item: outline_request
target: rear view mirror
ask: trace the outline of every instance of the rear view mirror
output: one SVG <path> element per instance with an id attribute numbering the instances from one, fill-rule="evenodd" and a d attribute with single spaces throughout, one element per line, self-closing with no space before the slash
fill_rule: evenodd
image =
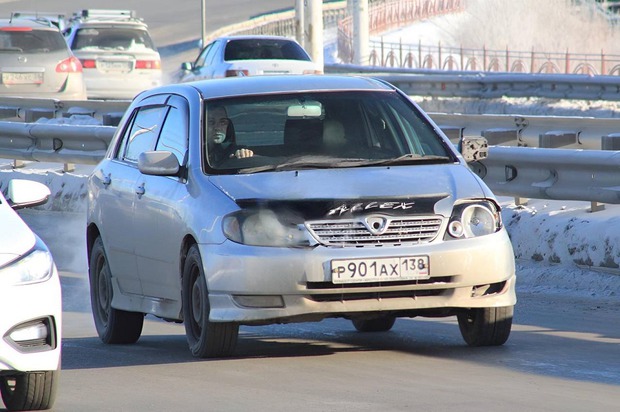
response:
<path id="1" fill-rule="evenodd" d="M 185 62 L 181 63 L 181 70 L 184 71 L 192 71 L 193 69 L 193 63 L 189 62 Z"/>
<path id="2" fill-rule="evenodd" d="M 288 107 L 287 112 L 287 116 L 290 118 L 316 118 L 321 117 L 322 113 L 322 108 L 320 103 L 316 102 L 316 103 L 296 105 L 292 105 Z"/>
<path id="3" fill-rule="evenodd" d="M 459 142 L 458 148 L 466 162 L 470 163 L 482 160 L 488 157 L 488 143 L 485 137 L 477 136 L 463 136 Z"/>
<path id="4" fill-rule="evenodd" d="M 45 185 L 39 182 L 29 180 L 17 179 L 9 180 L 6 196 L 7 200 L 13 209 L 17 210 L 22 208 L 38 206 L 47 203 L 51 193 L 49 188 Z"/>

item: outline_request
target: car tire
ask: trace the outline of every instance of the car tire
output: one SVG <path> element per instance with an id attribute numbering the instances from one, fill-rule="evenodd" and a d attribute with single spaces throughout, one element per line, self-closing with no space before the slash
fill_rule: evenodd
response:
<path id="1" fill-rule="evenodd" d="M 9 411 L 38 410 L 50 409 L 54 403 L 60 375 L 60 370 L 48 371 L 21 373 L 11 376 L 0 376 L 0 390 L 4 404 Z"/>
<path id="2" fill-rule="evenodd" d="M 99 236 L 95 241 L 91 250 L 89 266 L 90 292 L 92 311 L 97 332 L 101 340 L 107 344 L 128 344 L 135 343 L 141 335 L 145 314 L 115 309 L 111 305 L 113 294 L 110 271 L 102 240 Z"/>
<path id="3" fill-rule="evenodd" d="M 363 332 L 382 332 L 389 331 L 393 326 L 395 322 L 395 317 L 391 316 L 383 316 L 378 318 L 368 319 L 353 319 L 352 321 L 353 325 L 358 331 Z"/>
<path id="4" fill-rule="evenodd" d="M 209 317 L 210 308 L 207 285 L 199 249 L 195 244 L 189 249 L 184 266 L 182 284 L 182 295 L 184 324 L 188 343 L 192 355 L 199 358 L 214 358 L 231 356 L 235 348 L 238 336 L 239 325 L 235 323 L 210 322 Z"/>
<path id="5" fill-rule="evenodd" d="M 459 327 L 463 338 L 469 346 L 496 346 L 503 345 L 507 340 L 511 331 L 514 309 L 513 305 L 505 307 L 479 308 L 470 309 L 457 315 Z"/>

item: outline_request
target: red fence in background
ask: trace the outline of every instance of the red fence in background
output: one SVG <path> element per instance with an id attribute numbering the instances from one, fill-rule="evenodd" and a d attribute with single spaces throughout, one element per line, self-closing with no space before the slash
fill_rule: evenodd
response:
<path id="1" fill-rule="evenodd" d="M 444 14 L 457 12 L 462 10 L 463 4 L 463 0 L 386 0 L 382 2 L 377 2 L 369 7 L 369 17 L 370 35 L 378 35 L 390 30 L 399 28 L 420 20 Z M 354 60 L 353 37 L 353 22 L 351 16 L 347 16 L 338 23 L 338 57 L 345 63 L 350 63 Z"/>
<path id="2" fill-rule="evenodd" d="M 368 65 L 381 67 L 465 71 L 572 74 L 599 75 L 620 75 L 620 55 L 605 54 L 602 50 L 601 54 L 592 54 L 564 52 L 531 51 L 495 50 L 485 48 L 471 49 L 438 45 L 409 44 L 401 42 L 386 42 L 382 41 L 370 41 L 370 51 Z M 371 6 L 369 10 L 370 35 L 376 35 L 426 19 L 443 14 L 463 11 L 464 1 L 458 0 L 390 0 Z M 338 23 L 338 56 L 343 63 L 350 63 L 354 62 L 352 39 L 352 19 L 349 15 Z"/>

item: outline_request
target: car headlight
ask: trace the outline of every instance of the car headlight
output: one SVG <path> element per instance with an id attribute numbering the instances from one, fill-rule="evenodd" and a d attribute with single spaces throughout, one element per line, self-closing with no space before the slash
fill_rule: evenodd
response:
<path id="1" fill-rule="evenodd" d="M 455 205 L 448 227 L 448 234 L 453 238 L 472 238 L 487 235 L 499 231 L 502 227 L 501 215 L 499 206 L 490 201 L 474 201 Z"/>
<path id="2" fill-rule="evenodd" d="M 265 209 L 259 210 L 243 210 L 232 213 L 224 217 L 222 224 L 223 233 L 229 239 L 234 242 L 246 245 L 278 247 L 306 247 L 310 246 L 312 237 L 301 223 L 295 223 L 294 219 L 287 216 L 278 216 L 273 210 Z"/>
<path id="3" fill-rule="evenodd" d="M 53 271 L 53 260 L 50 252 L 44 249 L 35 248 L 28 254 L 0 269 L 0 285 L 5 286 L 9 286 L 20 285 L 43 282 L 51 278 Z"/>

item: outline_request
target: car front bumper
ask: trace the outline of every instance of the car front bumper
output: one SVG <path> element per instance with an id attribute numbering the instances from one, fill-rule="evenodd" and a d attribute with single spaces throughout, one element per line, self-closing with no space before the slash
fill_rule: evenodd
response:
<path id="1" fill-rule="evenodd" d="M 0 371 L 14 370 L 23 372 L 56 370 L 60 368 L 61 350 L 61 324 L 62 320 L 61 287 L 57 271 L 54 267 L 54 272 L 51 278 L 44 282 L 32 284 L 13 286 L 3 286 L 0 290 L 0 350 Z M 14 341 L 11 337 L 12 331 L 35 323 L 40 328 L 47 329 L 48 338 L 34 341 Z"/>
<path id="2" fill-rule="evenodd" d="M 313 249 L 255 247 L 226 242 L 220 245 L 200 245 L 209 290 L 210 308 L 210 319 L 215 322 L 238 322 L 244 324 L 277 323 L 319 320 L 328 317 L 352 317 L 356 315 L 381 312 L 397 316 L 450 314 L 461 308 L 473 308 L 511 306 L 516 303 L 514 254 L 506 230 L 494 234 L 472 239 L 437 241 L 422 245 L 373 248 L 330 248 L 319 246 Z M 330 262 L 334 259 L 372 259 L 397 256 L 429 256 L 430 279 L 409 281 L 339 285 L 332 283 Z"/>

